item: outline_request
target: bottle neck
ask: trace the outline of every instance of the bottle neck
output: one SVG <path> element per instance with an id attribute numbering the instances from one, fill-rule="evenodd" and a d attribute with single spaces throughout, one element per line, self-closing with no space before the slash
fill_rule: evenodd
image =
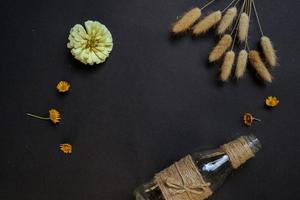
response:
<path id="1" fill-rule="evenodd" d="M 205 180 L 207 182 L 211 183 L 211 189 L 214 191 L 221 186 L 229 174 L 231 174 L 232 170 L 235 169 L 243 163 L 247 161 L 251 157 L 252 157 L 261 149 L 261 145 L 258 139 L 252 135 L 247 136 L 243 136 L 240 138 L 231 142 L 227 143 L 231 149 L 232 150 L 228 152 L 234 151 L 231 154 L 227 152 L 221 146 L 221 148 L 212 150 L 199 152 L 192 155 L 195 163 L 197 166 L 199 171 Z M 238 159 L 241 154 L 243 159 Z M 239 164 L 233 165 L 234 162 Z"/>
<path id="2" fill-rule="evenodd" d="M 253 135 L 248 135 L 246 136 L 242 136 L 239 138 L 223 145 L 220 148 L 225 152 L 228 157 L 233 168 L 236 169 L 246 162 L 246 161 L 255 156 L 256 153 L 261 149 L 261 145 L 258 139 Z"/>

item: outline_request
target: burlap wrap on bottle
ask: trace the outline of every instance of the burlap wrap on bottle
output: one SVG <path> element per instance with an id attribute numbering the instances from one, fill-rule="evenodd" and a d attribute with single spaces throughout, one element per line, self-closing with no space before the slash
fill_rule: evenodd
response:
<path id="1" fill-rule="evenodd" d="M 210 183 L 206 183 L 194 163 L 191 156 L 188 155 L 164 170 L 155 175 L 155 180 L 161 191 L 163 195 L 166 200 L 203 200 L 208 198 L 212 194 L 212 190 L 210 188 Z"/>
<path id="2" fill-rule="evenodd" d="M 246 162 L 249 159 L 253 157 L 254 157 L 254 153 L 253 153 L 249 144 L 243 136 L 239 138 L 221 146 L 220 148 L 229 156 L 230 161 L 233 168 L 236 169 Z"/>

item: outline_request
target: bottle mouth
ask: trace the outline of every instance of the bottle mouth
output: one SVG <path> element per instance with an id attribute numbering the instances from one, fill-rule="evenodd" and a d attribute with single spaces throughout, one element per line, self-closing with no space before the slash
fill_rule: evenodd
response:
<path id="1" fill-rule="evenodd" d="M 254 155 L 255 154 L 262 148 L 262 145 L 258 138 L 255 135 L 251 134 L 250 135 L 242 136 L 247 142 L 250 148 Z"/>

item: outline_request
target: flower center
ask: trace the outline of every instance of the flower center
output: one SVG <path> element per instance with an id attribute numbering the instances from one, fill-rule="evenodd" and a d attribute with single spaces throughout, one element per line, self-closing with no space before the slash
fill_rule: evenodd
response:
<path id="1" fill-rule="evenodd" d="M 98 38 L 97 40 L 93 35 L 91 38 L 87 40 L 86 47 L 87 49 L 94 50 L 92 49 L 96 48 L 97 45 L 99 41 L 98 42 Z"/>
<path id="2" fill-rule="evenodd" d="M 67 86 L 65 85 L 61 85 L 61 90 L 67 90 Z"/>

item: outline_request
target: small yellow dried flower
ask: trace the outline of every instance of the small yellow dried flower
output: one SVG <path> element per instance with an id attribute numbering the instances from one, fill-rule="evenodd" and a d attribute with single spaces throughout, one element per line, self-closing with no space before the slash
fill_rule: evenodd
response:
<path id="1" fill-rule="evenodd" d="M 254 120 L 258 121 L 262 121 L 261 120 L 254 117 L 253 116 L 251 113 L 245 113 L 243 116 L 244 124 L 248 126 L 251 126 Z"/>
<path id="2" fill-rule="evenodd" d="M 72 145 L 67 143 L 63 144 L 60 144 L 60 149 L 63 153 L 67 154 L 71 154 L 72 152 Z"/>
<path id="3" fill-rule="evenodd" d="M 106 26 L 97 21 L 91 21 L 89 20 L 85 22 L 84 26 L 77 24 L 70 30 L 70 34 L 68 38 L 69 42 L 67 46 L 71 51 L 72 55 L 78 60 L 85 64 L 91 65 L 95 64 L 103 63 L 109 55 L 112 50 L 113 46 L 113 41 L 112 36 L 110 32 Z"/>
<path id="4" fill-rule="evenodd" d="M 272 107 L 276 107 L 279 103 L 280 101 L 276 98 L 278 97 L 272 96 L 268 96 L 270 97 L 266 98 L 265 103 L 267 106 Z"/>
<path id="5" fill-rule="evenodd" d="M 59 123 L 61 119 L 60 114 L 56 109 L 50 109 L 49 112 L 49 117 L 50 119 L 54 124 Z"/>
<path id="6" fill-rule="evenodd" d="M 70 87 L 70 84 L 66 81 L 61 81 L 57 84 L 56 89 L 57 87 L 58 92 L 63 92 L 61 93 L 69 91 Z"/>
<path id="7" fill-rule="evenodd" d="M 29 113 L 26 113 L 26 115 L 39 119 L 44 120 L 49 120 L 51 121 L 55 124 L 60 122 L 61 118 L 59 111 L 58 111 L 55 109 L 50 109 L 49 112 L 49 116 L 47 117 L 43 117 Z"/>

